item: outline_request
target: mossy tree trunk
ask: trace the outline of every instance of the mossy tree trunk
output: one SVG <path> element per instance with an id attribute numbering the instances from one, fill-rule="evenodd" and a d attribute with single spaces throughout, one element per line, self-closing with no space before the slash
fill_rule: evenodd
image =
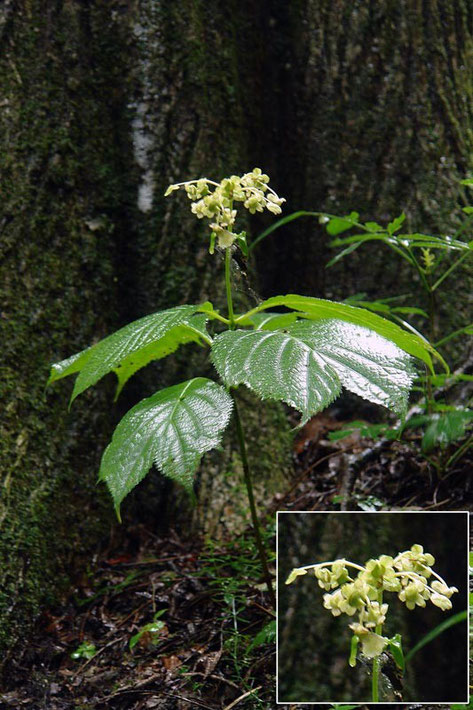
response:
<path id="1" fill-rule="evenodd" d="M 217 178 L 248 168 L 245 121 L 240 108 L 235 21 L 222 3 L 132 3 L 17 1 L 0 10 L 2 53 L 0 58 L 2 187 L 2 339 L 6 359 L 2 367 L 3 417 L 1 459 L 3 496 L 0 588 L 1 646 L 10 645 L 67 582 L 77 556 L 90 559 L 113 520 L 108 494 L 95 484 L 101 453 L 119 416 L 140 398 L 191 374 L 204 374 L 209 367 L 203 352 L 184 349 L 177 359 L 149 369 L 126 389 L 117 407 L 111 411 L 113 381 L 105 381 L 85 395 L 67 412 L 68 385 L 59 385 L 44 393 L 50 363 L 76 352 L 132 319 L 175 304 L 211 300 L 223 307 L 219 257 L 209 258 L 205 230 L 190 215 L 184 199 L 163 200 L 167 183 L 206 174 Z M 203 503 L 192 510 L 195 524 L 215 531 L 222 516 L 228 524 L 240 518 L 244 497 L 239 478 L 240 463 L 228 444 L 224 452 L 206 461 L 199 476 Z M 253 402 L 249 408 L 255 423 L 253 441 L 259 455 L 259 498 L 280 487 L 287 463 L 282 454 L 284 436 L 275 435 L 287 426 L 276 409 L 255 409 Z M 178 512 L 189 518 L 190 501 L 157 485 L 157 475 L 150 475 L 124 513 L 175 524 Z M 157 516 L 158 500 L 149 492 L 157 487 L 162 515 Z M 223 472 L 227 483 L 219 494 Z"/>
<path id="2" fill-rule="evenodd" d="M 65 584 L 77 554 L 88 557 L 111 521 L 107 497 L 94 485 L 100 452 L 110 433 L 107 408 L 108 387 L 87 394 L 70 415 L 67 411 L 67 391 L 44 392 L 50 362 L 64 357 L 105 334 L 117 324 L 114 241 L 127 229 L 126 193 L 130 162 L 125 118 L 126 106 L 121 88 L 128 42 L 119 25 L 110 26 L 109 13 L 78 3 L 18 2 L 5 5 L 1 15 L 1 185 L 2 271 L 1 282 L 3 364 L 1 372 L 3 411 L 1 435 L 2 519 L 0 588 L 1 644 L 11 643 Z"/>

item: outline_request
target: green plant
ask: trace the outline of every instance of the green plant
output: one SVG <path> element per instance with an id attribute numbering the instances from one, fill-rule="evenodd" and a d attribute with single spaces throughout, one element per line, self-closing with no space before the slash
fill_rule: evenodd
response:
<path id="1" fill-rule="evenodd" d="M 406 325 L 404 318 L 413 315 L 426 319 L 430 340 L 438 347 L 442 347 L 452 339 L 473 334 L 473 324 L 469 324 L 437 339 L 438 302 L 440 289 L 464 261 L 472 255 L 473 241 L 462 241 L 459 237 L 472 226 L 473 208 L 469 206 L 462 209 L 468 215 L 453 236 L 434 236 L 421 233 L 401 233 L 405 218 L 404 213 L 384 226 L 374 222 L 361 223 L 357 211 L 342 218 L 321 212 L 318 216 L 330 236 L 335 237 L 329 245 L 343 248 L 329 263 L 329 267 L 365 244 L 371 249 L 381 244 L 389 248 L 410 265 L 417 278 L 427 304 L 427 312 L 416 306 L 397 305 L 403 297 L 368 301 L 361 297 L 353 297 L 347 301 L 382 314 Z M 407 428 L 420 428 L 424 430 L 421 446 L 421 451 L 440 473 L 459 459 L 472 444 L 472 437 L 459 449 L 452 454 L 448 452 L 449 445 L 461 439 L 473 420 L 473 411 L 467 407 L 455 407 L 447 404 L 438 397 L 439 387 L 445 387 L 448 376 L 426 372 L 420 379 L 424 395 L 424 412 L 418 416 L 414 416 L 398 430 L 399 435 Z M 470 377 L 460 374 L 449 378 L 449 385 Z M 433 450 L 439 450 L 439 455 L 429 458 Z M 473 185 L 473 180 L 465 180 L 462 184 Z M 452 254 L 459 254 L 453 261 L 449 258 Z M 355 232 L 347 236 L 345 232 Z"/>
<path id="2" fill-rule="evenodd" d="M 405 662 L 400 633 L 389 638 L 382 635 L 389 605 L 384 602 L 384 592 L 397 593 L 400 600 L 411 610 L 417 606 L 425 607 L 427 599 L 444 611 L 452 608 L 450 597 L 459 590 L 448 585 L 431 567 L 436 562 L 431 554 L 425 553 L 421 545 L 415 544 L 409 549 L 393 557 L 385 555 L 367 561 L 364 566 L 343 559 L 313 564 L 293 569 L 285 582 L 289 585 L 298 577 L 312 571 L 320 586 L 328 593 L 324 594 L 324 606 L 335 616 L 346 614 L 351 617 L 358 613 L 358 620 L 350 625 L 353 635 L 350 648 L 349 666 L 356 666 L 358 646 L 361 641 L 361 654 L 372 661 L 372 702 L 379 702 L 379 689 L 380 655 L 388 646 L 400 670 L 404 671 Z M 357 571 L 356 577 L 349 576 L 352 569 Z M 419 649 L 420 645 L 411 651 L 411 655 Z"/>
<path id="3" fill-rule="evenodd" d="M 153 621 L 141 627 L 139 631 L 130 638 L 129 645 L 129 649 L 133 650 L 138 643 L 143 643 L 146 641 L 148 645 L 156 645 L 160 640 L 159 634 L 165 626 L 164 622 L 158 619 L 167 611 L 164 609 L 157 612 L 153 615 Z"/>
<path id="4" fill-rule="evenodd" d="M 251 213 L 266 209 L 275 214 L 280 213 L 283 200 L 268 186 L 269 178 L 256 168 L 241 177 L 233 176 L 218 183 L 205 178 L 169 186 L 166 195 L 183 188 L 191 201 L 191 210 L 199 219 L 206 218 L 210 223 L 210 254 L 217 252 L 223 256 L 227 315 L 221 315 L 210 302 L 194 305 L 178 305 L 135 321 L 96 344 L 52 366 L 50 383 L 73 374 L 77 375 L 70 402 L 109 372 L 114 372 L 118 378 L 117 396 L 132 375 L 153 360 L 167 356 L 183 344 L 192 343 L 209 348 L 211 358 L 222 384 L 201 376 L 163 389 L 133 407 L 120 422 L 102 458 L 99 477 L 109 487 L 118 517 L 121 502 L 155 464 L 161 472 L 191 490 L 202 455 L 218 445 L 233 412 L 254 533 L 270 597 L 274 604 L 274 592 L 259 528 L 243 428 L 234 392 L 241 384 L 249 387 L 262 398 L 283 401 L 300 411 L 303 423 L 333 401 L 344 387 L 374 402 L 390 408 L 402 415 L 406 410 L 408 393 L 415 374 L 411 356 L 417 357 L 433 372 L 431 356 L 435 351 L 424 339 L 367 310 L 321 299 L 292 295 L 271 297 L 242 315 L 235 312 L 231 284 L 232 253 L 237 247 L 247 252 L 246 233 L 234 231 L 237 214 L 236 205 L 241 204 Z M 211 333 L 207 328 L 209 321 L 215 327 Z M 282 307 L 289 312 L 273 311 Z"/>
<path id="5" fill-rule="evenodd" d="M 466 217 L 453 235 L 435 236 L 422 233 L 406 233 L 402 231 L 405 220 L 404 213 L 384 225 L 371 221 L 361 222 L 359 213 L 354 211 L 347 215 L 339 216 L 323 212 L 299 211 L 284 217 L 257 237 L 250 246 L 251 250 L 275 230 L 296 219 L 303 217 L 316 217 L 332 239 L 329 246 L 342 248 L 326 266 L 331 267 L 363 246 L 373 250 L 381 246 L 389 248 L 413 269 L 413 285 L 417 281 L 426 303 L 426 309 L 401 303 L 411 294 L 369 301 L 364 293 L 350 296 L 345 302 L 380 314 L 414 330 L 404 319 L 410 316 L 426 319 L 429 337 L 436 347 L 442 347 L 455 338 L 473 335 L 473 323 L 468 324 L 438 339 L 437 330 L 439 294 L 441 289 L 462 263 L 472 255 L 473 241 L 463 241 L 460 237 L 473 225 L 473 206 L 467 206 L 462 209 Z M 471 381 L 472 377 L 461 373 L 453 375 L 439 375 L 428 371 L 419 377 L 424 399 L 423 413 L 410 419 L 408 423 L 394 430 L 392 438 L 403 433 L 405 429 L 419 428 L 424 431 L 420 450 L 433 465 L 439 474 L 461 458 L 473 443 L 472 435 L 456 450 L 450 453 L 449 446 L 462 438 L 473 422 L 473 410 L 468 407 L 454 407 L 444 402 L 440 396 L 441 389 L 461 381 Z M 461 181 L 462 185 L 473 187 L 473 178 Z M 386 431 L 367 434 L 371 436 L 386 436 Z"/>
<path id="6" fill-rule="evenodd" d="M 77 648 L 77 649 L 70 654 L 72 659 L 76 660 L 81 659 L 91 660 L 95 656 L 97 652 L 96 646 L 94 644 L 87 641 L 83 641 Z"/>

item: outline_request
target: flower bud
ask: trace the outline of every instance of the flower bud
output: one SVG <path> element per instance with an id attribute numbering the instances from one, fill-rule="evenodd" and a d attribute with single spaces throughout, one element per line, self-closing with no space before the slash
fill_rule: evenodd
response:
<path id="1" fill-rule="evenodd" d="M 444 611 L 452 609 L 452 603 L 449 598 L 445 596 L 440 594 L 435 593 L 432 594 L 430 599 L 432 603 L 436 606 L 440 608 Z"/>

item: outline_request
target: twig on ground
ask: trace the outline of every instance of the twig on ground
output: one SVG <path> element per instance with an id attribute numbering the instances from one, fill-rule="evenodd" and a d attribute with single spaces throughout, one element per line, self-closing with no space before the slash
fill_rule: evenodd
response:
<path id="1" fill-rule="evenodd" d="M 250 695 L 258 691 L 263 686 L 259 686 L 246 692 L 228 705 L 223 708 L 223 710 L 230 710 L 238 704 L 244 699 Z"/>

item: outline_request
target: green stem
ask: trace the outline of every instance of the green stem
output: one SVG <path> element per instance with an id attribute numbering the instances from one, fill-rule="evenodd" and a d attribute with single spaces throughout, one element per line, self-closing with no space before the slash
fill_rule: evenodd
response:
<path id="1" fill-rule="evenodd" d="M 271 603 L 275 609 L 276 603 L 272 580 L 262 539 L 257 515 L 250 469 L 247 456 L 245 439 L 236 399 L 232 392 L 232 397 L 234 404 L 234 412 L 237 435 L 240 451 L 244 475 L 245 484 L 247 491 L 255 540 L 263 571 L 263 575 L 267 586 Z M 225 283 L 230 331 L 235 328 L 235 320 L 233 306 L 231 287 L 231 249 L 227 248 L 225 254 Z"/>
<path id="2" fill-rule="evenodd" d="M 447 461 L 446 468 L 448 468 L 454 463 L 459 460 L 472 445 L 473 443 L 473 434 L 468 437 L 468 438 L 462 445 Z"/>
<path id="3" fill-rule="evenodd" d="M 454 338 L 464 333 L 471 334 L 471 330 L 473 327 L 473 323 L 470 323 L 469 325 L 455 331 L 454 331 L 440 340 L 435 343 L 434 346 L 435 348 L 439 347 Z"/>
<path id="4" fill-rule="evenodd" d="M 250 470 L 246 450 L 246 446 L 243 429 L 239 415 L 236 399 L 232 392 L 237 435 L 241 456 L 245 483 L 247 490 L 255 541 L 262 566 L 264 578 L 267 586 L 271 602 L 274 608 L 276 603 L 271 575 L 269 571 L 267 559 L 262 539 L 257 515 Z"/>
<path id="5" fill-rule="evenodd" d="M 432 291 L 435 291 L 450 274 L 458 267 L 469 254 L 468 250 L 462 254 L 442 275 L 432 286 Z"/>
<path id="6" fill-rule="evenodd" d="M 373 659 L 372 672 L 372 702 L 377 703 L 379 700 L 379 693 L 378 689 L 379 681 L 379 655 Z"/>
<path id="7" fill-rule="evenodd" d="M 381 657 L 377 656 L 373 658 L 372 671 L 372 702 L 378 702 L 379 698 L 379 680 L 380 658 Z M 380 608 L 383 602 L 383 590 L 381 589 L 378 593 L 378 601 Z M 378 624 L 375 629 L 375 633 L 382 636 L 382 624 Z"/>
<path id="8" fill-rule="evenodd" d="M 232 331 L 235 327 L 235 320 L 234 315 L 232 295 L 231 288 L 231 249 L 227 248 L 225 251 L 225 282 L 227 302 L 228 310 L 229 326 Z"/>

